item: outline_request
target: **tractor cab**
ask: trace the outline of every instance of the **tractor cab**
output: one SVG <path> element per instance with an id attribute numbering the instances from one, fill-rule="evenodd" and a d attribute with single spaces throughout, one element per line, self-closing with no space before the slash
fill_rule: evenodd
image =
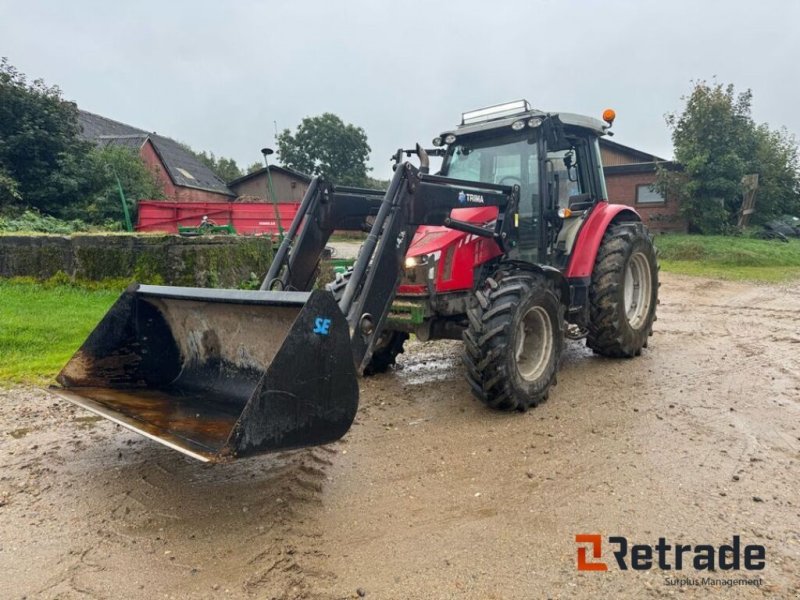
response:
<path id="1" fill-rule="evenodd" d="M 464 113 L 460 125 L 454 130 L 443 133 L 432 141 L 435 147 L 446 147 L 441 174 L 453 179 L 519 187 L 518 238 L 515 242 L 515 253 L 519 259 L 534 263 L 563 267 L 571 249 L 569 233 L 595 203 L 607 197 L 600 158 L 598 139 L 611 126 L 598 120 L 578 115 L 547 113 L 531 108 L 526 100 L 513 102 Z"/>

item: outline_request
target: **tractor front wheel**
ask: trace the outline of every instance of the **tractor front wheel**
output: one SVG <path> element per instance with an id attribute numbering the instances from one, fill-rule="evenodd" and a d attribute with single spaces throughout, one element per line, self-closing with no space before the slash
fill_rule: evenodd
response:
<path id="1" fill-rule="evenodd" d="M 587 344 L 595 353 L 610 357 L 627 358 L 640 355 L 651 334 L 658 301 L 658 268 L 655 248 L 645 226 L 639 222 L 612 225 L 605 234 L 596 258 L 589 295 L 589 318 Z"/>
<path id="2" fill-rule="evenodd" d="M 369 376 L 386 372 L 396 364 L 396 357 L 404 351 L 403 345 L 409 338 L 409 333 L 384 329 L 376 341 L 373 350 L 372 358 L 364 370 L 364 375 Z M 326 289 L 331 292 L 338 303 L 342 299 L 346 286 L 352 275 L 353 270 L 351 266 L 346 272 L 337 274 L 334 281 L 326 285 Z"/>
<path id="3" fill-rule="evenodd" d="M 525 410 L 536 405 L 547 398 L 550 387 L 554 384 L 564 342 L 564 306 L 552 281 L 541 274 L 524 271 L 512 271 L 487 279 L 485 289 L 476 291 L 476 306 L 468 310 L 469 325 L 463 336 L 465 345 L 464 360 L 467 371 L 467 379 L 475 396 L 490 407 L 499 410 Z"/>
<path id="4" fill-rule="evenodd" d="M 401 331 L 385 330 L 379 336 L 374 348 L 371 360 L 364 371 L 364 376 L 369 376 L 388 371 L 392 366 L 396 364 L 396 357 L 400 354 L 404 352 L 404 343 L 409 339 L 409 334 Z"/>

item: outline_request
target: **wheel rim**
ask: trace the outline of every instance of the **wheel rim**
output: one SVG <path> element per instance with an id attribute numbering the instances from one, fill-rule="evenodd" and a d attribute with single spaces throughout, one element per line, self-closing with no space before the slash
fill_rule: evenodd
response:
<path id="1" fill-rule="evenodd" d="M 534 381 L 541 377 L 547 368 L 553 347 L 553 332 L 550 318 L 544 308 L 536 306 L 528 310 L 519 323 L 517 333 L 515 358 L 518 371 L 521 377 L 528 381 Z"/>
<path id="2" fill-rule="evenodd" d="M 645 255 L 641 252 L 636 252 L 631 257 L 625 269 L 624 290 L 624 305 L 628 322 L 631 328 L 640 329 L 645 321 L 650 309 L 651 295 L 651 278 L 650 265 Z"/>

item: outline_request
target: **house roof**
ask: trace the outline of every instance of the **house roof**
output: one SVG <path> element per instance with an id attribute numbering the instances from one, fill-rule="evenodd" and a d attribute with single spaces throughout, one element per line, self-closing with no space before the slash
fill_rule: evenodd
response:
<path id="1" fill-rule="evenodd" d="M 117 145 L 139 150 L 149 140 L 175 185 L 219 193 L 231 196 L 236 196 L 229 188 L 208 166 L 204 164 L 186 147 L 173 139 L 143 130 L 81 109 L 78 116 L 83 138 L 102 146 Z"/>
<path id="2" fill-rule="evenodd" d="M 628 164 L 604 166 L 603 170 L 605 175 L 624 175 L 631 174 L 655 172 L 658 166 L 668 170 L 676 171 L 681 169 L 680 165 L 674 161 L 652 161 L 650 162 L 630 163 Z"/>
<path id="3" fill-rule="evenodd" d="M 309 183 L 312 178 L 311 176 L 289 167 L 286 167 L 278 165 L 270 165 L 269 168 L 272 173 L 278 172 L 299 180 Z M 229 186 L 233 188 L 239 184 L 256 177 L 266 174 L 267 170 L 266 166 L 229 182 Z"/>
<path id="4" fill-rule="evenodd" d="M 148 134 L 132 134 L 130 135 L 101 135 L 94 139 L 95 143 L 104 147 L 113 146 L 111 145 L 127 147 L 139 151 L 146 142 L 148 138 Z"/>
<path id="5" fill-rule="evenodd" d="M 633 163 L 641 163 L 664 162 L 667 160 L 657 156 L 610 140 L 606 137 L 599 139 L 600 148 L 606 147 L 605 148 L 629 155 L 636 160 L 630 161 Z"/>

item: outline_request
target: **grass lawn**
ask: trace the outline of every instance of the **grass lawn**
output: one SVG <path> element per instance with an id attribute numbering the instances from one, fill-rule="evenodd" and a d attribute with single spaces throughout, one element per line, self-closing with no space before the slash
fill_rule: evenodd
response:
<path id="1" fill-rule="evenodd" d="M 109 289 L 89 290 L 68 286 L 56 286 L 0 279 L 0 388 L 19 383 L 40 384 L 49 383 L 86 338 L 96 324 L 122 291 Z"/>
<path id="2" fill-rule="evenodd" d="M 788 243 L 771 240 L 761 240 L 739 237 L 710 236 L 667 234 L 658 236 L 654 239 L 659 252 L 662 270 L 682 274 L 733 280 L 744 280 L 768 282 L 780 282 L 800 277 L 800 240 L 792 240 Z"/>

